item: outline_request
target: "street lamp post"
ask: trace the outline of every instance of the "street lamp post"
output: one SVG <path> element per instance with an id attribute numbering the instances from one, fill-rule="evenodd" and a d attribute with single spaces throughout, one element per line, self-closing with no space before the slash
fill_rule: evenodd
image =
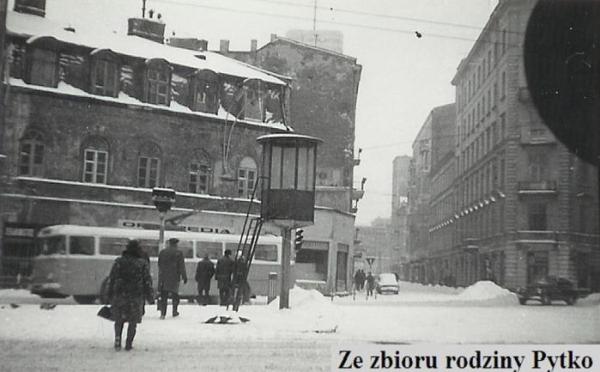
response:
<path id="1" fill-rule="evenodd" d="M 152 199 L 155 206 L 159 212 L 160 223 L 159 240 L 159 251 L 163 249 L 164 241 L 165 219 L 166 214 L 171 208 L 174 205 L 175 201 L 176 192 L 172 189 L 168 188 L 154 188 L 152 191 Z"/>
<path id="2" fill-rule="evenodd" d="M 317 146 L 322 141 L 315 137 L 286 133 L 261 136 L 256 140 L 263 145 L 262 175 L 265 180 L 261 193 L 261 217 L 266 221 L 270 221 L 281 228 L 281 234 L 283 239 L 282 248 L 280 299 L 279 309 L 289 308 L 290 273 L 291 243 L 292 236 L 291 230 L 305 226 L 312 225 L 314 221 L 315 181 Z"/>

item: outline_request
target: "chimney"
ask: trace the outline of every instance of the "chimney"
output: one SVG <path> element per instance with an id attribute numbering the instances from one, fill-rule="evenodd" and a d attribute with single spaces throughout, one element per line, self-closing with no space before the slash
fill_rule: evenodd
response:
<path id="1" fill-rule="evenodd" d="M 180 48 L 197 51 L 206 51 L 208 46 L 208 41 L 203 39 L 189 38 L 185 38 L 171 37 L 168 42 L 169 45 Z"/>
<path id="2" fill-rule="evenodd" d="M 271 34 L 270 37 L 270 42 L 275 42 L 273 41 L 277 40 L 278 36 L 277 38 L 277 34 Z"/>
<path id="3" fill-rule="evenodd" d="M 164 36 L 165 24 L 151 19 L 143 18 L 128 18 L 128 35 L 132 35 L 140 37 L 156 42 L 160 43 L 164 43 Z"/>
<path id="4" fill-rule="evenodd" d="M 256 39 L 252 39 L 250 43 L 250 51 L 252 52 L 256 52 L 257 48 L 257 41 Z"/>
<path id="5" fill-rule="evenodd" d="M 46 0 L 15 0 L 14 7 L 14 11 L 22 13 L 34 15 L 42 17 L 45 17 L 45 10 Z"/>
<path id="6" fill-rule="evenodd" d="M 229 40 L 223 39 L 221 40 L 220 41 L 220 47 L 219 51 L 222 53 L 226 53 L 229 52 Z"/>

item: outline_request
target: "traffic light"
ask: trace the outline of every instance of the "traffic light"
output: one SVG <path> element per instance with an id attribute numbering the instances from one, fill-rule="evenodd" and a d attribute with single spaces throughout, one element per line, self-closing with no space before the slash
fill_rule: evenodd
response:
<path id="1" fill-rule="evenodd" d="M 303 240 L 303 230 L 301 229 L 297 229 L 295 233 L 295 250 L 297 251 L 301 249 L 302 248 Z"/>

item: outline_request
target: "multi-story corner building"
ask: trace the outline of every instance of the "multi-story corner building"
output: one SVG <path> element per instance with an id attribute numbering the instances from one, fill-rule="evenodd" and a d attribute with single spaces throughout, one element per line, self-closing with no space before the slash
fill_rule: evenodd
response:
<path id="1" fill-rule="evenodd" d="M 429 232 L 431 217 L 431 195 L 432 190 L 431 177 L 432 168 L 442 162 L 454 148 L 454 137 L 453 130 L 455 123 L 455 104 L 447 104 L 433 109 L 428 116 L 413 143 L 413 154 L 410 166 L 410 170 L 408 202 L 408 241 L 409 279 L 424 282 L 430 281 L 427 266 L 429 255 L 430 236 Z"/>
<path id="2" fill-rule="evenodd" d="M 393 161 L 392 188 L 392 201 L 390 225 L 393 246 L 399 253 L 401 264 L 406 263 L 408 259 L 407 244 L 407 215 L 408 203 L 407 199 L 408 195 L 409 173 L 410 163 L 411 158 L 405 155 L 395 157 Z"/>
<path id="3" fill-rule="evenodd" d="M 600 255 L 598 235 L 598 188 L 596 168 L 581 161 L 561 144 L 544 125 L 530 99 L 523 64 L 524 35 L 528 19 L 536 0 L 501 0 L 469 53 L 461 62 L 452 83 L 456 88 L 457 125 L 456 130 L 456 192 L 454 213 L 436 225 L 435 234 L 449 236 L 454 229 L 454 242 L 445 246 L 447 266 L 458 285 L 467 285 L 481 279 L 489 279 L 508 287 L 522 286 L 546 275 L 554 275 L 571 279 L 579 286 L 598 290 L 600 286 Z"/>
<path id="4" fill-rule="evenodd" d="M 45 17 L 46 1 L 16 0 L 14 11 L 9 12 L 7 22 L 8 77 L 2 84 L 7 105 L 3 112 L 5 123 L 1 136 L 8 178 L 2 182 L 0 201 L 4 226 L 1 263 L 7 276 L 28 275 L 31 268 L 28 262 L 20 259 L 35 254 L 33 241 L 39 229 L 47 225 L 68 224 L 99 226 L 157 226 L 158 216 L 150 197 L 154 186 L 172 187 L 177 193 L 175 208 L 166 216 L 191 230 L 240 233 L 260 169 L 261 149 L 255 139 L 261 135 L 288 130 L 289 78 L 272 74 L 203 48 L 192 50 L 163 44 L 164 23 L 146 18 L 130 18 L 128 35 L 92 32 L 56 23 Z M 346 256 L 353 241 L 353 216 L 327 208 L 316 208 L 315 218 L 322 238 L 313 243 L 325 258 L 324 267 L 316 268 L 314 262 L 303 270 L 319 274 L 319 279 L 331 287 L 340 280 L 344 285 L 351 274 L 337 269 L 348 267 L 349 257 L 338 264 L 338 251 L 346 247 Z M 259 203 L 252 203 L 251 211 L 257 214 Z M 264 231 L 277 233 L 278 229 L 266 226 Z"/>
<path id="5" fill-rule="evenodd" d="M 230 51 L 228 40 L 221 40 L 220 53 L 266 70 L 291 77 L 291 97 L 288 109 L 290 119 L 296 132 L 315 136 L 323 139 L 324 143 L 318 148 L 316 190 L 316 205 L 330 208 L 347 216 L 353 216 L 357 211 L 357 204 L 364 194 L 363 188 L 354 189 L 354 168 L 360 161 L 354 157 L 355 116 L 359 82 L 362 68 L 353 57 L 290 39 L 272 35 L 270 42 L 258 48 L 256 42 L 252 40 L 250 51 Z M 307 242 L 296 258 L 299 263 L 306 261 L 316 262 L 319 267 L 323 266 L 322 261 L 328 259 L 320 245 L 312 242 L 326 238 L 318 235 L 317 224 L 304 228 Z M 337 266 L 338 277 L 342 277 L 351 271 L 353 256 L 352 243 L 339 245 L 335 254 L 338 262 L 348 262 L 347 266 Z M 339 280 L 336 286 L 337 290 L 348 289 Z"/>

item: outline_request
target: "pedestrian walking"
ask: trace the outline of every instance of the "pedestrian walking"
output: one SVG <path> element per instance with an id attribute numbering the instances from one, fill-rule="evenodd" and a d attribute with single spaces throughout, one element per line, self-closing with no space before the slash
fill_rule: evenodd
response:
<path id="1" fill-rule="evenodd" d="M 355 274 L 353 279 L 354 281 L 354 286 L 357 291 L 360 289 L 360 269 L 358 269 Z"/>
<path id="2" fill-rule="evenodd" d="M 359 290 L 363 291 L 362 290 L 364 289 L 364 285 L 366 278 L 366 277 L 365 273 L 363 269 L 359 269 L 360 276 L 359 277 Z"/>
<path id="3" fill-rule="evenodd" d="M 214 265 L 210 259 L 208 253 L 206 253 L 201 261 L 199 261 L 196 270 L 195 279 L 197 283 L 198 295 L 198 304 L 205 306 L 209 303 L 210 297 L 210 286 L 211 280 L 215 272 L 215 268 Z"/>
<path id="4" fill-rule="evenodd" d="M 220 258 L 217 262 L 215 273 L 215 277 L 217 281 L 218 285 L 220 301 L 220 306 L 226 306 L 229 304 L 231 293 L 231 282 L 233 270 L 234 262 L 231 258 L 231 253 L 232 253 L 230 249 L 226 249 L 223 257 Z"/>
<path id="5" fill-rule="evenodd" d="M 168 240 L 168 247 L 160 252 L 158 260 L 159 276 L 159 281 L 160 301 L 159 305 L 161 313 L 160 319 L 164 319 L 167 311 L 167 301 L 170 296 L 172 300 L 172 316 L 175 317 L 179 316 L 178 308 L 179 302 L 179 284 L 181 280 L 185 285 L 187 282 L 187 276 L 185 266 L 183 253 L 178 249 L 177 245 L 179 241 L 176 237 Z"/>
<path id="6" fill-rule="evenodd" d="M 111 305 L 112 315 L 115 322 L 114 327 L 115 333 L 114 346 L 115 350 L 121 350 L 121 345 L 122 331 L 125 323 L 128 323 L 125 349 L 130 351 L 133 347 L 132 344 L 136 333 L 137 325 L 142 320 L 144 304 L 144 299 L 154 304 L 154 298 L 152 286 L 152 281 L 150 273 L 149 266 L 144 258 L 139 242 L 136 240 L 130 240 L 127 245 L 121 256 L 116 259 L 114 263 L 109 276 L 108 295 Z"/>
<path id="7" fill-rule="evenodd" d="M 367 286 L 367 297 L 372 296 L 374 295 L 373 291 L 375 287 L 375 279 L 372 274 L 373 273 L 369 272 L 366 278 Z"/>

